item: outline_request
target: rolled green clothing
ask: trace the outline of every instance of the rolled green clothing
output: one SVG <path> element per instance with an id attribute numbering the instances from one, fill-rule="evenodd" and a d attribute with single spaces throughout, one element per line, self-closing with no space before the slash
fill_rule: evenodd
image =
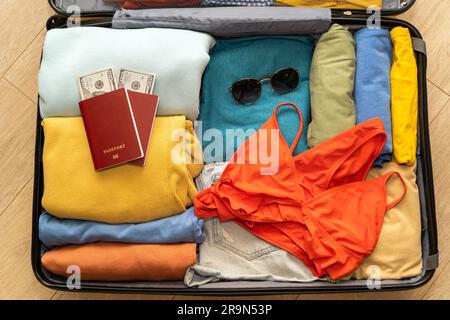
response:
<path id="1" fill-rule="evenodd" d="M 355 44 L 351 33 L 345 28 L 338 24 L 333 24 L 327 33 L 322 35 L 317 44 L 314 52 L 310 76 L 311 110 L 312 120 L 308 129 L 308 143 L 309 147 L 313 147 L 356 125 L 356 115 L 353 94 L 356 61 Z"/>

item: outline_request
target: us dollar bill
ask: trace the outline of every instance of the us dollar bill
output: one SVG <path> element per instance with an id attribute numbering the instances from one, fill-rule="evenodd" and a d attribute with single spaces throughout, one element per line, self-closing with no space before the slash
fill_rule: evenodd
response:
<path id="1" fill-rule="evenodd" d="M 84 100 L 107 93 L 118 89 L 117 88 L 113 70 L 110 68 L 108 69 L 102 70 L 95 73 L 79 77 L 78 80 L 79 87 L 82 100 Z"/>
<path id="2" fill-rule="evenodd" d="M 153 94 L 156 78 L 156 74 L 148 73 L 144 73 L 123 69 L 121 69 L 119 73 L 118 84 L 118 88 L 124 88 L 128 90 L 143 93 L 149 94 Z"/>

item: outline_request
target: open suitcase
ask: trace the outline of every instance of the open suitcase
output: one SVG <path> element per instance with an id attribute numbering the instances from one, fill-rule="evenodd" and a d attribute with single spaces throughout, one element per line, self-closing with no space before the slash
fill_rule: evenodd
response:
<path id="1" fill-rule="evenodd" d="M 419 189 L 421 213 L 423 271 L 421 275 L 410 279 L 396 280 L 382 280 L 380 291 L 413 289 L 426 284 L 432 277 L 438 265 L 438 250 L 435 205 L 428 121 L 426 78 L 426 48 L 418 29 L 404 21 L 386 17 L 386 15 L 398 14 L 407 10 L 413 5 L 415 0 L 383 0 L 381 26 L 388 28 L 400 26 L 410 29 L 418 67 L 419 117 L 417 169 L 417 184 Z M 212 283 L 195 288 L 188 288 L 181 282 L 82 282 L 81 291 L 90 292 L 144 293 L 210 295 L 231 295 L 309 293 L 353 292 L 370 290 L 364 280 L 350 280 L 336 283 L 323 282 L 301 283 L 258 281 L 232 281 Z M 46 22 L 48 29 L 67 27 L 68 24 L 78 23 L 92 26 L 111 27 L 111 18 L 120 5 L 115 4 L 105 4 L 100 0 L 50 0 L 49 3 L 57 13 Z M 44 138 L 40 115 L 38 111 L 36 130 L 35 172 L 34 187 L 32 253 L 32 266 L 38 280 L 47 287 L 58 290 L 67 290 L 66 279 L 51 274 L 43 268 L 40 261 L 42 248 L 38 235 L 39 218 L 43 209 L 41 203 L 43 192 L 43 172 L 42 157 Z M 369 16 L 365 11 L 336 9 L 331 11 L 330 21 L 349 26 L 364 26 Z M 234 36 L 236 31 L 227 32 L 227 28 L 230 24 L 223 23 L 218 27 L 205 26 L 206 30 L 211 30 L 211 34 L 217 36 Z M 78 6 L 81 19 L 74 22 L 69 18 L 73 13 L 73 5 Z M 264 28 L 265 22 L 276 28 L 278 22 L 266 17 L 266 21 L 259 21 Z M 181 25 L 189 26 L 189 17 L 184 16 Z M 156 17 L 159 9 L 154 9 Z M 295 30 L 290 29 L 293 34 L 297 34 Z"/>

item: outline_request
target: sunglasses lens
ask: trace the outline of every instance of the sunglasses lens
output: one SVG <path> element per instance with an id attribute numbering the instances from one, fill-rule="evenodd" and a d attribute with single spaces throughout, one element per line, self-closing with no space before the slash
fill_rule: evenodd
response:
<path id="1" fill-rule="evenodd" d="M 232 93 L 235 100 L 242 104 L 246 104 L 254 102 L 260 97 L 261 93 L 261 87 L 259 81 L 255 79 L 244 79 L 237 82 L 233 84 L 232 89 Z"/>
<path id="2" fill-rule="evenodd" d="M 295 69 L 291 68 L 287 68 L 279 71 L 272 76 L 271 83 L 272 87 L 274 91 L 280 94 L 284 94 L 293 91 L 297 88 L 300 79 L 298 73 Z"/>

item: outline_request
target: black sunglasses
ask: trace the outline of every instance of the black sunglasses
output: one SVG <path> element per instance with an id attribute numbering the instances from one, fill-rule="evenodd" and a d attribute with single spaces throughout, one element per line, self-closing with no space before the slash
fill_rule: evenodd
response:
<path id="1" fill-rule="evenodd" d="M 263 81 L 270 81 L 272 90 L 279 94 L 285 94 L 296 90 L 300 80 L 299 72 L 293 68 L 285 68 L 276 72 L 270 77 L 266 77 L 260 80 L 256 79 L 248 78 L 237 81 L 230 87 L 230 89 L 234 98 L 238 103 L 247 104 L 255 102 L 261 95 L 261 86 Z"/>

